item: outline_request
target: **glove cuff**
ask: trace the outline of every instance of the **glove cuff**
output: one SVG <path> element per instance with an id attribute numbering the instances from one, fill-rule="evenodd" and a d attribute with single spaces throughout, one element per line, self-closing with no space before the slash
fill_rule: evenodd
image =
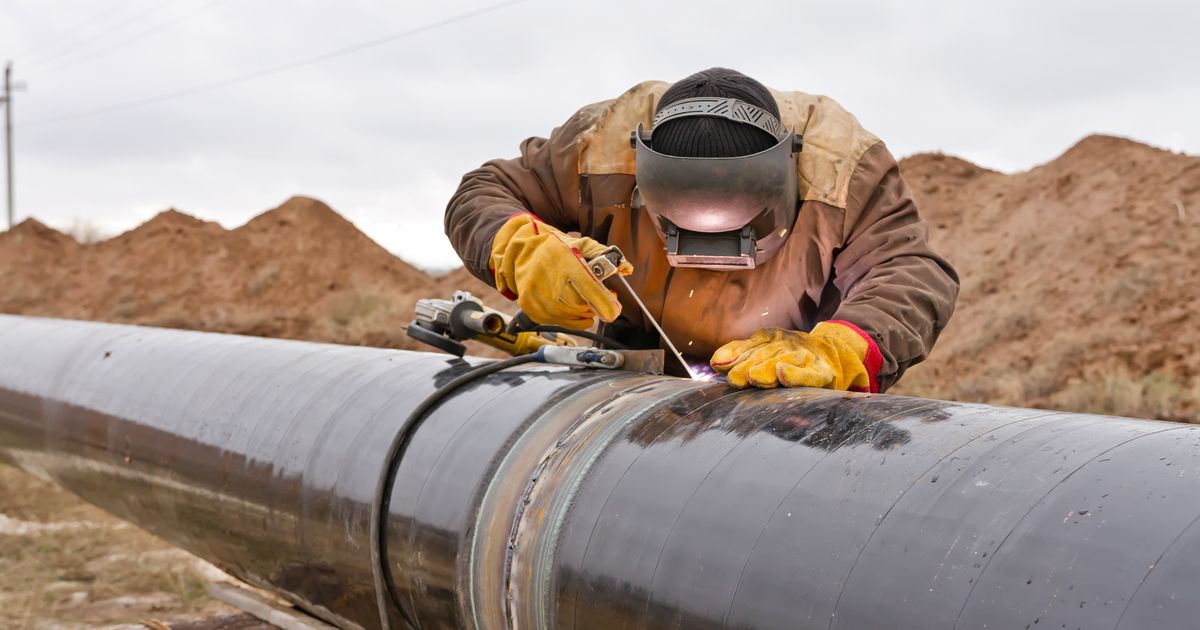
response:
<path id="1" fill-rule="evenodd" d="M 866 349 L 862 358 L 869 380 L 869 389 L 865 390 L 860 387 L 852 387 L 850 391 L 866 391 L 870 393 L 879 393 L 878 375 L 883 365 L 883 356 L 875 340 L 857 325 L 845 320 L 830 320 L 817 325 L 821 326 L 831 324 L 843 327 L 861 337 L 866 343 Z"/>

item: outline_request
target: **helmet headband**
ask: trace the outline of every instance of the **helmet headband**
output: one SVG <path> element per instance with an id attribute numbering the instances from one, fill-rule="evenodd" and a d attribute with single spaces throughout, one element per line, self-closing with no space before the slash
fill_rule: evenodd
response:
<path id="1" fill-rule="evenodd" d="M 717 117 L 754 126 L 767 133 L 778 140 L 782 140 L 785 134 L 783 124 L 767 110 L 734 98 L 704 97 L 696 97 L 679 100 L 661 109 L 652 120 L 652 129 L 668 121 L 680 118 L 696 116 Z"/>

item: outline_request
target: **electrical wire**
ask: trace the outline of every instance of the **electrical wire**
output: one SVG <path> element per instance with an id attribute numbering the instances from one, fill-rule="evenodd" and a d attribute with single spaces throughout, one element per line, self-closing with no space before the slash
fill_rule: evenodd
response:
<path id="1" fill-rule="evenodd" d="M 76 43 L 76 47 L 89 44 L 98 41 L 102 41 L 107 37 L 119 32 L 131 24 L 135 24 L 147 18 L 164 9 L 178 4 L 181 0 L 173 0 L 166 2 L 155 2 L 144 10 L 112 26 L 96 32 Z M 41 64 L 58 59 L 73 53 L 75 49 L 67 48 L 42 59 L 33 62 L 35 68 Z"/>
<path id="2" fill-rule="evenodd" d="M 534 332 L 558 333 L 570 335 L 588 339 L 595 342 L 603 344 L 606 349 L 628 350 L 628 346 L 616 340 L 598 333 L 585 330 L 576 330 L 554 325 L 539 324 L 529 329 Z"/>
<path id="3" fill-rule="evenodd" d="M 123 38 L 108 47 L 94 50 L 82 57 L 56 66 L 52 66 L 40 72 L 35 70 L 34 74 L 35 78 L 44 78 L 64 70 L 92 62 L 105 57 L 164 29 L 174 25 L 198 13 L 227 0 L 209 0 L 178 16 L 132 35 Z"/>
<path id="4" fill-rule="evenodd" d="M 280 73 L 334 58 L 376 47 L 455 23 L 463 21 L 526 1 L 524 0 L 507 0 L 390 35 L 276 66 L 225 79 L 198 85 L 178 91 L 68 114 L 23 122 L 19 126 L 31 127 L 68 121 L 156 103 L 219 89 Z"/>
<path id="5" fill-rule="evenodd" d="M 98 22 L 103 24 L 105 17 L 119 16 L 122 10 L 113 11 L 107 7 L 99 12 L 90 15 L 87 19 L 73 23 L 71 27 L 63 29 L 56 29 L 61 33 L 73 32 L 88 26 L 95 26 Z M 45 51 L 57 49 L 63 40 L 59 39 L 41 43 L 27 50 L 16 57 L 26 62 L 37 57 Z M 138 2 L 126 3 L 125 8 L 138 5 Z"/>

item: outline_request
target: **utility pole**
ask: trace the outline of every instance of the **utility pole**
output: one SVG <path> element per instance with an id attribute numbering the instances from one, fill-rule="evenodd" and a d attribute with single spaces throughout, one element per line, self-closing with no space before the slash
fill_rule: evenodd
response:
<path id="1" fill-rule="evenodd" d="M 23 85 L 12 83 L 12 63 L 10 60 L 6 65 L 4 75 L 4 91 L 0 101 L 4 105 L 5 113 L 5 142 L 7 197 L 7 225 L 10 230 L 14 225 L 14 179 L 13 148 L 12 113 L 12 95 L 14 91 L 22 89 Z"/>
<path id="2" fill-rule="evenodd" d="M 6 175 L 7 189 L 7 224 L 9 230 L 14 226 L 14 195 L 13 178 L 12 121 L 12 86 L 11 82 L 12 62 L 6 64 L 4 76 L 5 133 Z"/>

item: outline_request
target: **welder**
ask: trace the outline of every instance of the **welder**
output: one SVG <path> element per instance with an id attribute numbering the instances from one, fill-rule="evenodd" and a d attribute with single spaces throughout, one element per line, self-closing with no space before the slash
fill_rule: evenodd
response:
<path id="1" fill-rule="evenodd" d="M 533 137 L 522 142 L 519 158 L 490 161 L 465 175 L 445 214 L 446 234 L 470 271 L 513 300 L 535 322 L 586 330 L 599 318 L 603 334 L 632 347 L 657 348 L 662 341 L 630 294 L 613 291 L 590 275 L 584 262 L 614 244 L 626 255 L 619 271 L 684 355 L 723 374 L 733 387 L 800 386 L 878 392 L 894 384 L 908 367 L 924 359 L 952 314 L 959 280 L 951 265 L 931 249 L 911 192 L 888 148 L 831 98 L 798 92 L 778 92 L 737 71 L 714 67 L 673 83 L 643 82 L 614 99 L 585 106 L 546 138 Z"/>

